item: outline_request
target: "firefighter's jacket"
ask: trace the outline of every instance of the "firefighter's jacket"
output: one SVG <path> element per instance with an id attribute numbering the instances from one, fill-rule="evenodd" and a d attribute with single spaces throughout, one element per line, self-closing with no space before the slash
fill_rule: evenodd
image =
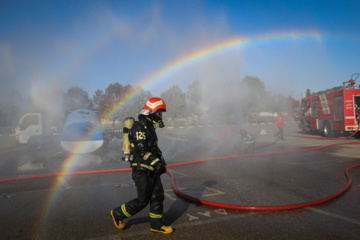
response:
<path id="1" fill-rule="evenodd" d="M 280 127 L 278 128 L 283 127 L 284 127 L 285 123 L 284 122 L 284 117 L 281 115 L 280 114 L 277 118 L 277 127 Z"/>
<path id="2" fill-rule="evenodd" d="M 134 158 L 131 165 L 134 169 L 147 169 L 154 172 L 154 166 L 160 162 L 165 165 L 162 155 L 162 153 L 158 146 L 158 140 L 156 132 L 153 123 L 148 120 L 145 116 L 139 115 L 137 120 L 133 125 L 129 132 L 129 139 L 133 149 Z"/>

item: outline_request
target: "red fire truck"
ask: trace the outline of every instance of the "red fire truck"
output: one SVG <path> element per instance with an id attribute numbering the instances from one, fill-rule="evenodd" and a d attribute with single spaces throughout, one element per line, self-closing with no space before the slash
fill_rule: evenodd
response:
<path id="1" fill-rule="evenodd" d="M 346 132 L 351 133 L 356 131 L 359 125 L 360 103 L 360 86 L 355 86 L 355 81 L 360 74 L 356 73 L 352 75 L 350 80 L 343 82 L 343 86 L 337 87 L 309 95 L 299 101 L 291 101 L 290 106 L 290 116 L 297 121 L 299 121 L 299 128 L 305 132 L 318 131 L 327 136 L 332 135 L 338 132 Z"/>

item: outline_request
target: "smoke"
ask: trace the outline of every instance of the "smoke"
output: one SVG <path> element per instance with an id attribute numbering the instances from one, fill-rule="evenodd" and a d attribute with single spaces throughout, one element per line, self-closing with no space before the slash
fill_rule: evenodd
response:
<path id="1" fill-rule="evenodd" d="M 29 102 L 25 112 L 40 112 L 46 114 L 49 121 L 60 122 L 64 120 L 66 111 L 66 100 L 64 91 L 61 89 L 61 85 L 57 84 L 57 85 L 50 83 L 46 84 L 47 77 L 39 74 L 30 79 L 30 88 L 29 90 L 31 102 Z"/>
<path id="2" fill-rule="evenodd" d="M 0 96 L 4 97 L 5 96 L 6 96 L 9 91 L 9 89 L 13 88 L 16 84 L 14 81 L 15 66 L 14 65 L 14 57 L 10 46 L 5 44 L 0 44 L 0 81 L 1 85 Z"/>
<path id="3" fill-rule="evenodd" d="M 74 85 L 82 88 L 91 95 L 98 89 L 104 90 L 112 82 L 135 85 L 165 66 L 188 54 L 231 38 L 244 36 L 242 31 L 234 33 L 227 15 L 221 11 L 209 18 L 199 5 L 181 14 L 181 21 L 176 17 L 169 14 L 161 4 L 143 5 L 139 11 L 128 11 L 130 6 L 111 7 L 102 1 L 88 7 L 68 19 L 66 27 L 58 28 L 54 27 L 50 36 L 38 35 L 32 33 L 29 41 L 25 32 L 20 34 L 22 38 L 16 43 L 24 46 L 24 53 L 12 53 L 10 49 L 17 49 L 15 45 L 1 45 L 1 81 L 13 77 L 33 99 L 41 99 L 37 105 L 47 102 L 61 106 L 52 95 L 53 89 L 61 89 L 65 91 Z M 157 80 L 145 89 L 157 96 L 174 85 L 178 85 L 184 92 L 193 81 L 197 80 L 201 82 L 202 104 L 200 108 L 208 111 L 213 121 L 222 121 L 223 115 L 233 114 L 237 120 L 242 118 L 241 102 L 249 90 L 239 86 L 239 82 L 247 75 L 258 76 L 270 88 L 285 92 L 294 84 L 287 78 L 300 79 L 291 75 L 294 67 L 286 64 L 291 59 L 297 59 L 295 51 L 290 51 L 288 59 L 282 60 L 279 53 L 285 50 L 278 46 L 272 51 L 273 46 L 264 44 L 260 46 L 253 46 L 220 53 L 193 63 L 162 79 Z M 11 87 L 13 81 L 7 81 L 5 85 Z M 50 110 L 55 107 L 41 107 Z M 221 109 L 223 114 L 215 114 Z M 296 68 L 298 73 L 302 69 Z M 34 29 L 41 28 L 35 25 Z M 297 61 L 293 60 L 295 66 Z"/>
<path id="4" fill-rule="evenodd" d="M 0 71 L 3 79 L 11 79 L 13 75 L 15 70 L 14 63 L 14 58 L 9 45 L 1 44 L 0 45 Z"/>

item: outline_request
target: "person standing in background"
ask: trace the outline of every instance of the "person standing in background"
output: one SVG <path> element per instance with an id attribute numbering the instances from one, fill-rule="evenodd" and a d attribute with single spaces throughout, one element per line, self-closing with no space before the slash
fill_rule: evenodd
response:
<path id="1" fill-rule="evenodd" d="M 278 131 L 275 135 L 274 133 L 274 137 L 278 137 L 279 139 L 284 140 L 284 131 L 283 129 L 285 125 L 284 118 L 282 112 L 280 112 L 278 113 L 277 122 Z"/>

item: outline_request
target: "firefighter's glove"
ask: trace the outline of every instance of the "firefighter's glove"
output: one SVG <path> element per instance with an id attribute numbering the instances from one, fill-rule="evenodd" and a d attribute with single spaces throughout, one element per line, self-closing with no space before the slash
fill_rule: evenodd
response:
<path id="1" fill-rule="evenodd" d="M 164 158 L 162 157 L 161 156 L 160 160 L 162 164 L 166 167 L 167 164 L 166 163 Z"/>
<path id="2" fill-rule="evenodd" d="M 155 156 L 159 157 L 157 158 L 162 158 L 162 153 L 160 149 L 158 148 L 156 148 L 155 151 Z"/>
<path id="3" fill-rule="evenodd" d="M 160 175 L 161 175 L 166 172 L 166 168 L 165 165 L 160 162 L 157 162 L 154 166 L 154 168 L 155 174 Z"/>

